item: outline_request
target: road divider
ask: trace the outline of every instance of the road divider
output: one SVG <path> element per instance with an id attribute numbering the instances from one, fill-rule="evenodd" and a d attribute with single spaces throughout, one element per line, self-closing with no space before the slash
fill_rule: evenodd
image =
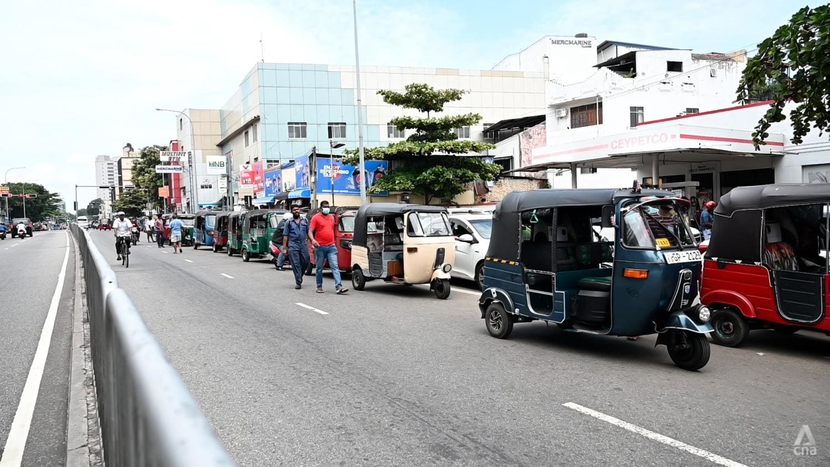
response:
<path id="1" fill-rule="evenodd" d="M 572 402 L 562 404 L 568 408 L 603 421 L 661 443 L 692 454 L 707 460 L 716 464 L 728 467 L 748 467 L 745 465 L 731 460 L 663 435 L 648 430 L 600 412 L 591 409 Z"/>
<path id="2" fill-rule="evenodd" d="M 295 303 L 296 305 L 301 307 L 315 312 L 323 315 L 327 315 L 330 314 L 326 312 L 306 304 L 302 303 Z"/>

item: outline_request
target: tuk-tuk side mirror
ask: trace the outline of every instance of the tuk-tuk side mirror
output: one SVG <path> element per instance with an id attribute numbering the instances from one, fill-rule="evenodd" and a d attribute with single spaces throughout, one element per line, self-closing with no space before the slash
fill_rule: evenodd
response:
<path id="1" fill-rule="evenodd" d="M 615 207 L 612 205 L 607 205 L 602 207 L 601 220 L 601 224 L 603 228 L 607 228 L 614 227 L 613 219 L 615 214 Z"/>
<path id="2" fill-rule="evenodd" d="M 471 234 L 464 234 L 458 237 L 459 241 L 472 244 L 476 242 L 474 238 Z"/>

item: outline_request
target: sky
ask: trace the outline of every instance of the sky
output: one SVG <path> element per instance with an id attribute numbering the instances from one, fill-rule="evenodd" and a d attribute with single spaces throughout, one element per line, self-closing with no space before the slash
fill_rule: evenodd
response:
<path id="1" fill-rule="evenodd" d="M 0 173 L 21 165 L 27 169 L 8 172 L 8 182 L 35 182 L 61 194 L 71 211 L 75 185 L 95 185 L 94 160 L 97 155 L 117 156 L 128 141 L 136 148 L 175 140 L 175 115 L 156 112 L 154 108 L 220 108 L 233 94 L 249 70 L 264 56 L 266 62 L 354 65 L 352 0 L 75 0 L 4 1 L 0 21 L 0 137 L 6 149 L 0 153 Z M 684 2 L 645 0 L 630 3 L 611 0 L 357 0 L 361 65 L 489 69 L 507 55 L 521 50 L 545 35 L 571 35 L 583 32 L 600 39 L 691 49 L 697 52 L 729 52 L 741 49 L 752 50 L 804 4 L 786 0 L 767 0 L 752 7 L 744 0 L 692 0 Z M 95 198 L 95 188 L 79 188 L 79 207 Z"/>

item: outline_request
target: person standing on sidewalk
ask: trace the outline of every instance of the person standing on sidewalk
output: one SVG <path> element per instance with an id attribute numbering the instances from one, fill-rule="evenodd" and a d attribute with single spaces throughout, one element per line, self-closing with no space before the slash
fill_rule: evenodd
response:
<path id="1" fill-rule="evenodd" d="M 161 216 L 157 216 L 154 227 L 155 229 L 156 240 L 159 248 L 164 248 L 165 233 L 165 229 L 164 222 Z"/>
<path id="2" fill-rule="evenodd" d="M 320 204 L 321 208 L 320 212 L 313 216 L 310 224 L 308 236 L 312 243 L 315 249 L 316 277 L 317 293 L 323 293 L 323 268 L 327 259 L 335 281 L 335 289 L 337 294 L 344 294 L 349 290 L 342 287 L 341 277 L 339 269 L 337 250 L 335 243 L 335 216 L 330 214 L 330 207 L 328 201 L 322 201 Z"/>
<path id="3" fill-rule="evenodd" d="M 178 219 L 178 215 L 174 214 L 173 219 L 170 223 L 171 235 L 171 242 L 174 248 L 174 253 L 175 255 L 178 249 L 178 253 L 182 253 L 181 244 L 183 229 L 183 225 L 182 221 Z"/>
<path id="4" fill-rule="evenodd" d="M 285 223 L 283 235 L 283 251 L 287 251 L 291 264 L 295 279 L 295 289 L 301 289 L 303 280 L 303 275 L 310 262 L 307 240 L 308 236 L 308 221 L 300 216 L 300 209 L 297 205 L 292 208 L 292 218 Z"/>

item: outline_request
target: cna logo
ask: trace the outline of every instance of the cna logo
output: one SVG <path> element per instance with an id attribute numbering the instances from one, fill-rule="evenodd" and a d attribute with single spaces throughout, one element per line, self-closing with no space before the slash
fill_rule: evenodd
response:
<path id="1" fill-rule="evenodd" d="M 817 449 L 815 439 L 808 425 L 803 425 L 800 430 L 793 446 L 793 454 L 797 456 L 813 456 L 817 455 Z"/>

